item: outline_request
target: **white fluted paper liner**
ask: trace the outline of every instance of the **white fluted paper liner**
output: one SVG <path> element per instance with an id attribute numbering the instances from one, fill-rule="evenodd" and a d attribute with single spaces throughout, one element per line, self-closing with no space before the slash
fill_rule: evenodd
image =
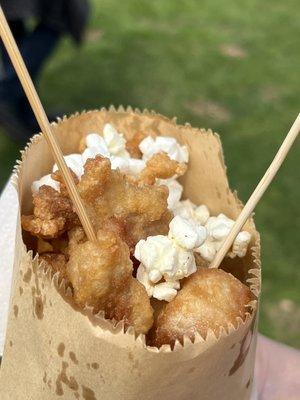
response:
<path id="1" fill-rule="evenodd" d="M 4 356 L 0 376 L 1 399 L 8 400 L 74 398 L 89 400 L 153 400 L 158 398 L 177 400 L 215 400 L 219 399 L 246 400 L 250 398 L 253 377 L 257 324 L 257 301 L 252 301 L 252 309 L 244 321 L 238 319 L 236 326 L 226 326 L 217 338 L 211 330 L 204 339 L 199 334 L 193 343 L 186 337 L 183 346 L 177 342 L 173 350 L 167 344 L 159 349 L 147 347 L 143 336 L 136 337 L 130 328 L 125 334 L 122 322 L 115 326 L 100 315 L 94 317 L 89 309 L 82 312 L 72 305 L 72 300 L 62 285 L 58 285 L 57 276 L 52 277 L 50 272 L 38 266 L 38 258 L 32 260 L 32 253 L 27 251 L 20 234 L 20 220 L 18 220 L 14 289 L 10 312 Z M 109 122 L 128 137 L 140 130 L 152 133 L 176 137 L 179 142 L 188 146 L 190 157 L 189 168 L 182 180 L 184 187 L 184 195 L 197 204 L 208 204 L 212 214 L 224 213 L 235 220 L 242 206 L 235 193 L 230 192 L 219 138 L 214 132 L 176 125 L 176 120 L 170 120 L 152 112 L 112 107 L 108 110 L 104 109 L 78 114 L 52 125 L 65 154 L 76 152 L 80 138 L 90 132 L 101 132 L 105 123 Z M 32 181 L 49 172 L 53 162 L 45 141 L 37 135 L 23 154 L 22 163 L 17 169 L 17 181 L 22 213 L 29 213 L 32 207 L 30 186 Z M 260 278 L 259 237 L 252 220 L 245 227 L 252 235 L 251 249 L 243 259 L 226 260 L 222 267 L 238 277 L 242 282 L 247 283 L 257 298 L 260 292 Z M 16 367 L 19 371 L 16 380 Z"/>

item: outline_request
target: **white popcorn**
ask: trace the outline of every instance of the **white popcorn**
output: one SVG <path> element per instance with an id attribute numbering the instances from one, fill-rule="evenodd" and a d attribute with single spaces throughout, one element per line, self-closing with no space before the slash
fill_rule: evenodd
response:
<path id="1" fill-rule="evenodd" d="M 106 143 L 104 139 L 99 135 L 95 133 L 92 133 L 87 135 L 85 139 L 87 147 L 82 154 L 82 158 L 84 165 L 88 158 L 94 158 L 98 155 L 108 158 L 110 157 L 110 153 Z"/>
<path id="2" fill-rule="evenodd" d="M 110 156 L 110 152 L 108 146 L 103 137 L 98 134 L 94 133 L 92 133 L 87 135 L 85 139 L 86 141 L 87 149 L 90 149 L 92 154 L 98 155 L 101 155 L 105 157 L 109 157 Z"/>
<path id="3" fill-rule="evenodd" d="M 126 140 L 112 125 L 107 123 L 104 127 L 103 130 L 103 137 L 106 144 L 111 155 L 113 155 L 121 157 L 125 157 L 129 158 L 130 156 L 126 149 Z"/>
<path id="4" fill-rule="evenodd" d="M 126 149 L 126 141 L 122 134 L 118 133 L 116 129 L 110 124 L 105 124 L 103 131 L 103 137 L 94 133 L 87 135 L 86 142 L 87 147 L 82 155 L 83 162 L 85 163 L 88 158 L 95 158 L 98 154 L 111 160 L 111 169 L 119 169 L 122 173 L 138 176 L 143 169 L 145 168 L 146 164 L 144 160 L 131 158 Z"/>
<path id="5" fill-rule="evenodd" d="M 152 283 L 156 283 L 160 281 L 161 279 L 161 272 L 158 270 L 152 269 L 154 270 L 150 270 L 148 274 L 149 278 L 149 279 Z"/>
<path id="6" fill-rule="evenodd" d="M 88 159 L 94 159 L 97 155 L 101 155 L 96 147 L 87 147 L 82 154 L 82 159 L 84 166 Z"/>
<path id="7" fill-rule="evenodd" d="M 134 254 L 135 258 L 139 260 L 144 266 L 148 274 L 149 280 L 154 279 L 153 283 L 157 282 L 165 275 L 171 276 L 175 274 L 176 264 L 176 249 L 173 244 L 173 243 L 168 237 L 161 235 L 155 236 L 150 236 L 145 240 L 140 240 L 136 245 Z M 154 270 L 156 275 L 148 273 Z"/>
<path id="8" fill-rule="evenodd" d="M 200 253 L 204 260 L 206 260 L 210 262 L 213 261 L 214 258 L 217 252 L 215 243 L 211 241 L 207 240 L 207 241 L 197 249 L 196 248 L 195 252 Z"/>
<path id="9" fill-rule="evenodd" d="M 173 239 L 177 244 L 187 250 L 191 250 L 200 246 L 205 240 L 207 236 L 206 230 L 203 226 L 199 225 L 191 219 L 187 219 L 177 215 L 172 220 L 170 223 L 169 237 Z"/>
<path id="10" fill-rule="evenodd" d="M 146 164 L 144 160 L 132 158 L 129 158 L 128 161 L 128 173 L 137 177 L 146 166 Z"/>
<path id="11" fill-rule="evenodd" d="M 139 159 L 129 158 L 125 158 L 117 156 L 111 156 L 110 159 L 111 163 L 111 167 L 112 169 L 116 169 L 118 168 L 122 173 L 132 175 L 136 177 L 140 174 L 140 172 L 144 169 L 146 165 L 144 161 Z"/>
<path id="12" fill-rule="evenodd" d="M 144 161 L 139 159 L 130 158 L 126 158 L 118 156 L 108 156 L 101 154 L 105 157 L 109 158 L 111 163 L 111 167 L 113 170 L 118 169 L 125 174 L 129 174 L 134 176 L 138 176 L 143 169 L 144 169 L 146 165 Z M 82 155 L 84 162 L 85 163 L 88 158 L 94 158 L 100 154 L 95 148 L 87 148 Z"/>
<path id="13" fill-rule="evenodd" d="M 82 159 L 81 154 L 71 154 L 63 157 L 68 167 L 74 172 L 76 176 L 80 179 L 84 172 L 83 163 Z M 52 172 L 54 172 L 58 170 L 58 168 L 57 164 L 54 164 Z"/>
<path id="14" fill-rule="evenodd" d="M 139 147 L 143 155 L 143 159 L 146 161 L 150 159 L 153 155 L 158 153 L 163 152 L 167 153 L 171 159 L 180 162 L 187 163 L 189 156 L 188 151 L 186 146 L 182 146 L 178 143 L 176 139 L 172 137 L 159 136 L 155 138 L 149 136 L 143 139 L 139 145 Z"/>
<path id="15" fill-rule="evenodd" d="M 239 257 L 243 257 L 246 255 L 247 249 L 251 239 L 251 235 L 250 233 L 246 231 L 241 231 L 237 236 L 233 244 L 232 249 L 232 250 L 228 255 L 232 258 L 236 255 Z"/>
<path id="16" fill-rule="evenodd" d="M 144 286 L 149 297 L 151 297 L 153 296 L 154 286 L 153 282 L 152 282 L 149 280 L 147 272 L 143 264 L 140 264 L 137 270 L 137 274 L 136 277 L 139 282 Z"/>
<path id="17" fill-rule="evenodd" d="M 171 211 L 177 205 L 182 195 L 183 190 L 183 186 L 177 181 L 176 180 L 171 178 L 172 179 L 157 179 L 156 184 L 159 185 L 164 185 L 168 187 L 169 191 L 168 200 L 167 198 L 168 206 L 168 207 Z"/>
<path id="18" fill-rule="evenodd" d="M 118 169 L 123 173 L 126 173 L 127 175 L 129 168 L 129 164 L 128 159 L 116 156 L 111 156 L 110 159 L 111 163 L 111 167 L 113 170 Z"/>
<path id="19" fill-rule="evenodd" d="M 60 183 L 51 178 L 51 174 L 47 174 L 49 175 L 46 175 L 41 178 L 40 179 L 33 182 L 31 187 L 32 193 L 35 193 L 39 191 L 40 187 L 44 185 L 49 186 L 58 191 L 60 191 Z"/>
<path id="20" fill-rule="evenodd" d="M 235 222 L 223 214 L 220 214 L 216 217 L 210 217 L 207 222 L 205 226 L 206 227 L 208 236 L 205 242 L 198 248 L 195 251 L 201 254 L 204 259 L 210 262 L 214 259 L 215 255 L 230 232 Z M 247 251 L 248 245 L 251 239 L 251 235 L 245 231 L 241 231 L 237 236 L 234 242 L 231 250 L 228 254 L 232 259 L 236 256 L 240 257 L 244 257 Z"/>
<path id="21" fill-rule="evenodd" d="M 149 297 L 153 297 L 161 300 L 170 301 L 176 296 L 177 292 L 180 288 L 180 283 L 177 281 L 160 282 L 162 283 L 154 284 L 149 278 L 147 272 L 142 263 L 137 270 L 137 280 L 144 286 Z"/>
<path id="22" fill-rule="evenodd" d="M 179 248 L 178 247 L 177 258 L 177 264 L 176 262 L 177 267 L 175 271 L 171 274 L 167 272 L 165 273 L 165 277 L 166 281 L 180 280 L 196 272 L 197 268 L 194 255 L 192 251 L 183 250 Z"/>
<path id="23" fill-rule="evenodd" d="M 205 225 L 210 215 L 208 208 L 204 205 L 197 206 L 189 200 L 187 199 L 188 200 L 179 201 L 173 208 L 174 215 L 179 215 L 183 217 L 183 218 L 192 219 L 194 220 L 201 225 Z"/>
<path id="24" fill-rule="evenodd" d="M 99 134 L 95 133 L 91 133 L 87 135 L 85 140 L 88 148 L 94 148 L 98 150 L 98 154 L 108 157 L 111 155 L 125 158 L 129 158 L 130 156 L 126 149 L 126 140 L 112 125 L 108 123 L 104 125 L 103 132 L 103 137 Z"/>
<path id="25" fill-rule="evenodd" d="M 204 259 L 210 262 L 213 260 L 217 252 L 228 235 L 235 222 L 223 214 L 219 214 L 216 218 L 215 216 L 211 217 L 208 208 L 204 205 L 197 206 L 189 200 L 184 200 L 179 202 L 174 206 L 173 211 L 175 216 L 180 216 L 184 218 L 194 220 L 196 223 L 205 227 L 207 231 L 207 237 L 204 243 L 198 247 L 195 251 L 201 254 Z M 233 244 L 232 250 L 227 254 L 232 258 L 236 256 L 242 257 L 246 254 L 248 245 L 251 239 L 251 235 L 248 232 L 244 231 L 239 233 Z"/>
<path id="26" fill-rule="evenodd" d="M 74 172 L 76 176 L 80 179 L 84 172 L 84 170 L 83 165 L 84 165 L 81 154 L 71 154 L 63 157 L 68 167 Z M 38 191 L 39 188 L 43 185 L 47 185 L 53 187 L 55 190 L 60 191 L 60 186 L 59 182 L 54 181 L 51 177 L 51 174 L 50 174 L 43 177 L 38 181 L 33 182 L 32 187 L 32 191 Z M 59 169 L 58 168 L 57 164 L 54 164 L 52 171 L 53 172 L 57 171 Z"/>
<path id="27" fill-rule="evenodd" d="M 190 275 L 196 271 L 195 259 L 192 251 L 189 251 L 177 245 L 177 243 L 170 238 L 162 235 L 158 235 L 156 236 L 150 236 L 145 240 L 141 240 L 136 244 L 134 256 L 144 265 L 147 272 L 149 280 L 154 283 L 159 282 L 162 278 L 168 281 L 178 280 Z"/>
<path id="28" fill-rule="evenodd" d="M 177 290 L 181 289 L 180 288 L 180 283 L 176 281 L 172 282 L 171 281 L 169 282 L 163 282 L 158 284 L 154 286 L 152 296 L 157 299 L 159 300 L 163 300 L 169 302 L 175 298 L 177 294 Z"/>
<path id="29" fill-rule="evenodd" d="M 206 237 L 206 229 L 198 225 L 193 221 L 184 219 L 177 215 L 170 223 L 170 229 L 168 237 L 160 235 L 154 236 L 150 236 L 145 240 L 141 240 L 136 244 L 134 257 L 141 262 L 142 268 L 139 270 L 138 279 L 145 287 L 149 296 L 170 301 L 176 296 L 176 292 L 179 288 L 178 281 L 194 273 L 197 269 L 193 251 L 194 248 L 201 245 Z"/>
<path id="30" fill-rule="evenodd" d="M 139 144 L 139 148 L 143 155 L 143 159 L 149 160 L 148 159 L 154 154 L 155 154 L 156 149 L 155 146 L 155 139 L 154 139 L 150 136 L 146 136 Z"/>
<path id="31" fill-rule="evenodd" d="M 76 176 L 80 179 L 84 171 L 83 165 L 84 165 L 81 154 L 71 154 L 63 157 L 68 167 L 74 172 Z M 51 178 L 51 174 L 48 174 L 36 181 L 34 181 L 31 188 L 33 193 L 37 192 L 41 186 L 45 185 L 53 187 L 55 190 L 60 191 L 60 186 L 59 182 L 56 181 Z M 55 163 L 52 169 L 52 172 L 58 171 L 58 167 Z"/>
<path id="32" fill-rule="evenodd" d="M 191 201 L 187 199 L 188 200 L 179 201 L 173 208 L 174 215 L 178 215 L 184 218 L 190 219 L 194 219 L 194 211 L 196 206 Z"/>
<path id="33" fill-rule="evenodd" d="M 215 216 L 209 218 L 206 224 L 206 226 L 209 236 L 217 240 L 224 240 L 229 233 L 234 223 L 234 221 L 228 218 L 223 214 L 219 214 L 216 218 Z"/>
<path id="34" fill-rule="evenodd" d="M 196 208 L 194 210 L 194 219 L 201 225 L 205 225 L 207 222 L 210 216 L 210 213 L 206 205 L 199 205 L 201 206 L 196 206 Z"/>
<path id="35" fill-rule="evenodd" d="M 88 134 L 85 139 L 87 147 L 82 155 L 83 165 L 88 158 L 94 158 L 99 155 L 110 159 L 112 169 L 118 169 L 123 173 L 132 175 L 137 177 L 146 166 L 147 156 L 142 159 L 131 158 L 130 155 L 126 149 L 126 139 L 110 124 L 105 124 L 103 130 L 103 137 L 95 133 Z M 184 160 L 188 161 L 188 154 L 185 146 L 180 146 L 174 138 L 165 137 L 162 141 L 159 137 L 155 141 L 155 150 L 151 153 L 150 157 L 157 152 L 164 151 L 160 148 L 164 147 L 166 152 L 170 155 L 171 158 L 183 162 Z M 179 200 L 181 196 L 179 183 L 171 183 L 170 181 L 169 185 L 172 186 L 172 194 L 170 197 L 170 204 L 175 204 L 175 202 Z M 149 135 L 150 141 L 154 141 Z"/>

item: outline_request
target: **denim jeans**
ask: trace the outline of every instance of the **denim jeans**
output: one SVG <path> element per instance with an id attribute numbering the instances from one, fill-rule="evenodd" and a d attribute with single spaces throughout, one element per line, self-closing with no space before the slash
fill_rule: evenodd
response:
<path id="1" fill-rule="evenodd" d="M 32 79 L 36 80 L 47 58 L 51 55 L 61 36 L 61 32 L 56 31 L 40 22 L 31 32 L 27 30 L 24 22 L 20 20 L 9 22 L 11 29 Z M 35 119 L 18 78 L 10 61 L 2 42 L 1 44 L 1 50 L 3 65 L 3 76 L 0 82 L 0 101 L 7 103 L 15 107 L 19 117 L 29 123 Z"/>

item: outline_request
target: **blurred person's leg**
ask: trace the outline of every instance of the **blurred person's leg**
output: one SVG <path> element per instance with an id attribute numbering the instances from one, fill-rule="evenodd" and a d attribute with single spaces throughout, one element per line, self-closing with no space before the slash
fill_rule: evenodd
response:
<path id="1" fill-rule="evenodd" d="M 2 63 L 2 72 L 0 82 L 0 124 L 9 135 L 11 137 L 16 140 L 21 140 L 23 133 L 24 135 L 28 134 L 27 129 L 21 122 L 16 114 L 16 101 L 14 101 L 14 96 L 6 90 L 6 81 L 10 73 L 11 69 L 11 63 L 3 43 L 0 39 L 0 47 Z M 27 32 L 23 20 L 14 20 L 9 22 L 10 28 L 19 47 L 23 41 L 27 34 Z"/>
<path id="2" fill-rule="evenodd" d="M 32 33 L 26 37 L 22 44 L 21 49 L 22 54 L 30 74 L 34 82 L 36 81 L 46 61 L 50 57 L 59 41 L 61 36 L 61 33 L 41 23 L 40 23 Z M 39 130 L 33 113 L 25 95 L 18 82 L 22 94 L 19 98 L 18 105 L 18 109 L 21 114 L 21 117 L 33 132 Z"/>
<path id="3" fill-rule="evenodd" d="M 26 37 L 27 33 L 24 22 L 21 20 L 14 20 L 9 23 L 10 27 L 10 28 L 18 46 L 22 43 L 23 39 Z M 4 77 L 5 77 L 10 67 L 10 60 L 8 55 L 5 49 L 4 45 L 2 41 L 0 41 L 0 47 L 2 60 L 3 72 Z"/>
<path id="4" fill-rule="evenodd" d="M 255 381 L 257 393 L 253 400 L 298 400 L 300 397 L 300 351 L 272 340 L 264 336 L 259 334 L 258 337 L 255 368 Z"/>
<path id="5" fill-rule="evenodd" d="M 5 50 L 3 48 L 4 58 L 3 56 L 5 74 L 3 78 L 0 82 L 0 123 L 6 128 L 13 139 L 24 142 L 38 129 L 34 116 L 12 65 L 9 60 Z M 26 34 L 25 27 L 22 33 L 22 28 L 19 24 L 16 37 L 20 50 L 30 74 L 33 80 L 36 80 L 45 62 L 52 53 L 58 42 L 62 34 L 44 24 L 40 23 L 31 33 Z"/>

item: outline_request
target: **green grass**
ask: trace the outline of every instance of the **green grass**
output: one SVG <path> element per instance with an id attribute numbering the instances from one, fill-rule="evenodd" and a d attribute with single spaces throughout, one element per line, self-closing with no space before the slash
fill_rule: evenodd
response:
<path id="1" fill-rule="evenodd" d="M 299 66 L 300 60 L 299 9 L 297 0 L 270 0 L 266 2 L 251 0 L 240 2 L 229 0 L 164 0 L 129 0 L 125 2 L 114 0 L 95 1 L 88 42 L 80 49 L 73 48 L 69 40 L 64 40 L 44 72 L 40 82 L 40 92 L 47 107 L 69 112 L 114 104 L 128 104 L 142 108 L 152 108 L 168 116 L 177 115 L 181 122 L 188 121 L 196 126 L 209 127 L 221 134 L 232 188 L 236 188 L 242 200 L 246 200 L 268 165 L 293 120 L 299 111 Z M 260 318 L 260 330 L 274 338 L 300 348 L 300 266 L 299 244 L 300 212 L 299 164 L 300 150 L 298 141 L 279 174 L 256 211 L 256 222 L 262 236 L 263 278 L 264 284 Z M 16 147 L 0 135 L 0 182 L 5 183 L 16 156 Z"/>

